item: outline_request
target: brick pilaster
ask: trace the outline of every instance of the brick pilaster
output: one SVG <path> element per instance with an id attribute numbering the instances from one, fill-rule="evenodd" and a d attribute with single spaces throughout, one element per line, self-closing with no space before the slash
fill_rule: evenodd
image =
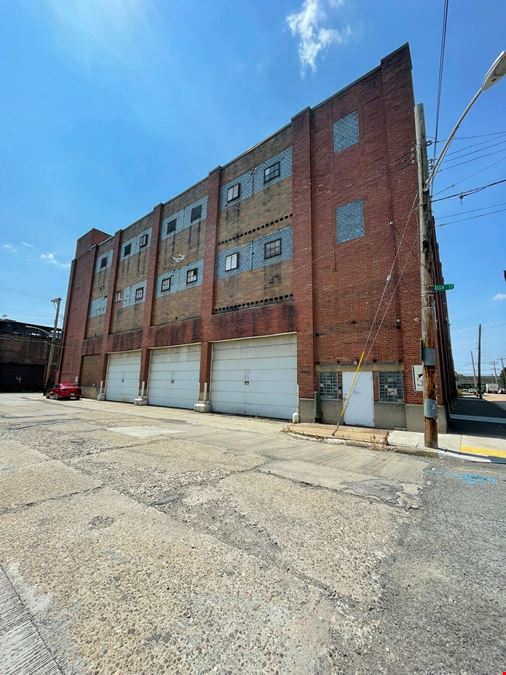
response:
<path id="1" fill-rule="evenodd" d="M 143 381 L 147 387 L 148 374 L 149 372 L 149 361 L 150 351 L 148 347 L 151 343 L 151 327 L 153 308 L 153 304 L 155 297 L 158 256 L 159 252 L 159 242 L 162 216 L 163 204 L 159 204 L 153 211 L 151 238 L 148 265 L 148 272 L 144 302 L 141 350 L 141 362 L 139 388 L 142 386 Z"/>
<path id="2" fill-rule="evenodd" d="M 215 289 L 215 275 L 218 223 L 220 208 L 220 190 L 221 166 L 209 173 L 208 184 L 208 196 L 207 217 L 205 229 L 205 242 L 204 263 L 203 284 L 201 300 L 201 311 L 202 329 L 200 375 L 199 400 L 204 400 L 204 386 L 207 382 L 209 393 L 211 362 L 211 352 L 212 324 Z"/>
<path id="3" fill-rule="evenodd" d="M 300 398 L 314 398 L 315 379 L 313 293 L 313 217 L 312 194 L 311 149 L 311 110 L 308 108 L 292 118 L 293 180 L 293 291 L 297 314 L 298 333 L 297 338 L 297 359 L 299 392 Z"/>
<path id="4" fill-rule="evenodd" d="M 108 300 L 104 317 L 104 322 L 102 343 L 101 350 L 101 375 L 100 379 L 105 382 L 107 365 L 107 354 L 110 350 L 110 337 L 112 320 L 115 302 L 115 292 L 118 266 L 120 254 L 122 238 L 121 230 L 116 232 L 114 240 L 111 268 L 107 290 L 107 294 Z"/>

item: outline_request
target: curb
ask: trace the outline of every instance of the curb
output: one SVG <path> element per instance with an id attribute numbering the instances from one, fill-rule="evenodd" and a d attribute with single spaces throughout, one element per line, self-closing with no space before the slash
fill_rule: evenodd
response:
<path id="1" fill-rule="evenodd" d="M 352 439 L 344 439 L 333 437 L 326 437 L 304 432 L 297 432 L 292 430 L 288 431 L 282 431 L 295 438 L 302 438 L 308 440 L 326 443 L 336 445 L 350 445 L 356 447 L 368 448 L 376 451 L 400 453 L 415 456 L 419 456 L 434 459 L 440 458 L 440 450 L 431 448 L 421 447 L 394 446 L 386 444 L 381 444 L 368 441 L 363 441 Z"/>

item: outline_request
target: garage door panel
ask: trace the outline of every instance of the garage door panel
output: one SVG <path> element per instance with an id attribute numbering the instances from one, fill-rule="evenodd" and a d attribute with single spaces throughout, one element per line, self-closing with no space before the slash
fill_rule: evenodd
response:
<path id="1" fill-rule="evenodd" d="M 284 344 L 274 345 L 271 349 L 269 346 L 249 347 L 243 347 L 241 348 L 233 347 L 217 349 L 215 353 L 216 360 L 224 360 L 228 361 L 233 359 L 242 360 L 246 358 L 260 361 L 265 358 L 274 358 L 288 356 L 296 356 L 296 345 Z"/>
<path id="2" fill-rule="evenodd" d="M 213 355 L 211 385 L 211 401 L 212 409 L 218 412 L 223 412 L 290 419 L 296 408 L 297 397 L 296 337 L 292 335 L 249 339 L 213 344 Z"/>
<path id="3" fill-rule="evenodd" d="M 150 371 L 148 383 L 148 403 L 155 405 L 192 409 L 198 399 L 199 389 L 200 359 L 200 345 L 187 346 L 153 350 L 151 354 L 150 365 Z"/>
<path id="4" fill-rule="evenodd" d="M 108 358 L 108 365 L 106 379 L 106 390 L 105 392 L 107 400 L 132 403 L 138 394 L 141 359 L 141 351 L 137 352 L 129 352 L 110 354 Z"/>

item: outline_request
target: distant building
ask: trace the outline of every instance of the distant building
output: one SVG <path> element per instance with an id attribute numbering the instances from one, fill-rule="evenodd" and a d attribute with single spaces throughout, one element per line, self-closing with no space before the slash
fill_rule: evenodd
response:
<path id="1" fill-rule="evenodd" d="M 336 422 L 341 413 L 344 396 L 354 384 L 354 372 L 364 349 L 366 356 L 352 402 L 343 416 L 345 424 L 423 430 L 422 393 L 412 367 L 420 364 L 421 304 L 415 149 L 414 100 L 409 49 L 406 45 L 384 58 L 374 69 L 318 105 L 301 111 L 284 127 L 183 192 L 112 236 L 94 228 L 79 239 L 71 270 L 64 328 L 64 350 L 61 379 L 80 382 L 84 396 L 183 408 L 290 419 L 297 409 L 302 421 Z M 446 429 L 446 405 L 452 396 L 454 383 L 445 294 L 437 293 L 436 304 L 439 343 L 436 376 L 441 431 Z M 435 284 L 443 281 L 435 231 L 432 227 Z M 383 293 L 389 272 L 391 285 Z"/>
<path id="2" fill-rule="evenodd" d="M 0 324 L 0 392 L 31 392 L 43 390 L 44 376 L 48 361 L 52 330 L 50 326 L 28 324 L 9 319 L 1 319 Z M 57 338 L 58 349 L 56 349 L 52 372 L 57 368 L 59 355 L 59 347 L 61 335 L 59 331 Z"/>

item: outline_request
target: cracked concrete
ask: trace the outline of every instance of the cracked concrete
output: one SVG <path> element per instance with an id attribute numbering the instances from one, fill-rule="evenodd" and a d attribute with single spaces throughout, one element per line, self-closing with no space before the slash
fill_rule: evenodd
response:
<path id="1" fill-rule="evenodd" d="M 399 582 L 397 557 L 416 528 L 424 532 L 427 486 L 425 477 L 434 462 L 343 446 L 325 446 L 281 435 L 279 422 L 257 420 L 84 401 L 63 403 L 38 401 L 32 396 L 0 396 L 0 504 L 1 561 L 51 658 L 63 673 L 114 673 L 287 672 L 300 673 L 371 672 L 389 661 L 381 658 L 381 641 L 386 635 L 393 663 L 406 664 L 387 625 L 400 614 L 391 594 Z M 128 443 L 115 427 L 135 431 L 143 426 L 174 430 L 168 435 L 140 438 Z M 421 590 L 435 578 L 435 566 L 417 567 L 415 554 L 412 575 Z M 438 566 L 439 584 L 456 583 L 440 559 Z M 426 657 L 419 672 L 440 672 L 429 664 L 442 662 L 437 654 Z M 485 498 L 497 484 L 475 481 Z M 427 539 L 436 531 L 437 515 L 432 514 Z M 429 617 L 432 609 L 417 596 L 420 608 Z M 50 425 L 37 426 L 46 413 L 53 416 Z M 432 480 L 449 479 L 447 474 L 432 472 Z M 447 640 L 451 640 L 452 626 L 446 623 Z M 466 654 L 456 672 L 465 671 Z M 20 424 L 14 429 L 13 418 L 17 413 Z"/>

